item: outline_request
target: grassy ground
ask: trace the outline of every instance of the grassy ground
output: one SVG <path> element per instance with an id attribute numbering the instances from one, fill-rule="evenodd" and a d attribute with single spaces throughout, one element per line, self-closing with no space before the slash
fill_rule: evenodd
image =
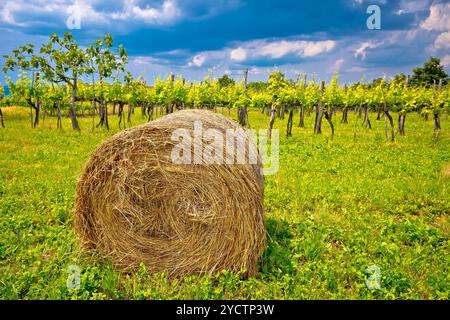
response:
<path id="1" fill-rule="evenodd" d="M 260 264 L 261 271 L 257 277 L 245 280 L 238 275 L 223 272 L 213 277 L 190 277 L 171 281 L 161 274 L 147 274 L 144 267 L 134 275 L 125 275 L 114 271 L 109 262 L 78 250 L 71 216 L 77 177 L 85 161 L 102 140 L 118 131 L 116 118 L 111 116 L 112 131 L 98 129 L 92 134 L 90 118 L 80 119 L 81 133 L 72 132 L 68 118 L 63 120 L 63 131 L 56 131 L 56 118 L 48 118 L 37 129 L 31 129 L 26 109 L 4 108 L 6 129 L 0 128 L 0 298 L 5 299 L 176 299 L 180 298 L 197 299 L 270 299 L 450 299 L 450 237 L 450 177 L 444 173 L 450 160 L 450 120 L 442 120 L 442 134 L 439 141 L 433 140 L 432 123 L 422 121 L 415 115 L 408 115 L 406 125 L 406 137 L 398 137 L 394 143 L 385 143 L 383 121 L 376 121 L 372 114 L 373 130 L 357 127 L 354 141 L 355 115 L 349 115 L 350 125 L 336 123 L 336 137 L 331 141 L 328 125 L 324 123 L 322 136 L 312 135 L 312 116 L 306 118 L 306 129 L 293 128 L 293 138 L 284 138 L 285 121 L 276 120 L 275 127 L 281 128 L 280 172 L 266 178 L 265 203 L 269 244 Z M 369 276 L 364 270 L 375 263 L 381 270 L 381 290 L 367 289 L 366 282 Z M 81 289 L 69 290 L 66 285 L 68 265 L 78 265 L 81 270 Z M 249 114 L 252 127 L 267 127 L 268 118 L 256 111 Z M 144 122 L 138 110 L 132 121 L 134 125 Z"/>

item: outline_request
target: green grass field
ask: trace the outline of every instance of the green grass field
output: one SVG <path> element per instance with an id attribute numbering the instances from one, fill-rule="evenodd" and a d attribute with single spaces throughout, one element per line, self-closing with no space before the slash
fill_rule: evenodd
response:
<path id="1" fill-rule="evenodd" d="M 0 298 L 7 299 L 450 299 L 450 178 L 443 170 L 450 162 L 450 120 L 442 119 L 442 132 L 439 141 L 433 139 L 432 121 L 425 122 L 416 115 L 408 115 L 406 122 L 406 137 L 397 137 L 394 143 L 384 141 L 384 120 L 375 122 L 375 115 L 371 115 L 373 130 L 362 128 L 359 122 L 354 141 L 355 114 L 349 114 L 349 125 L 339 124 L 340 114 L 335 117 L 336 135 L 332 141 L 326 121 L 321 136 L 314 136 L 312 132 L 313 116 L 306 117 L 306 129 L 293 128 L 293 138 L 285 139 L 285 121 L 276 120 L 275 127 L 280 129 L 280 171 L 275 175 L 266 177 L 265 206 L 269 239 L 267 249 L 260 263 L 260 273 L 254 278 L 244 279 L 238 274 L 223 272 L 212 277 L 192 277 L 170 280 L 163 274 L 148 274 L 144 267 L 131 276 L 117 272 L 107 260 L 79 250 L 73 228 L 72 212 L 77 178 L 84 163 L 102 140 L 118 131 L 116 116 L 110 116 L 111 132 L 101 129 L 91 132 L 91 118 L 80 119 L 81 133 L 72 132 L 68 118 L 63 120 L 63 131 L 56 130 L 56 119 L 48 117 L 35 129 L 31 129 L 28 109 L 4 108 L 6 129 L 0 128 Z M 81 289 L 69 290 L 66 285 L 68 265 L 78 265 L 81 269 Z M 381 271 L 381 289 L 367 289 L 366 282 L 369 276 L 365 270 L 372 265 L 377 265 Z M 252 110 L 249 116 L 251 127 L 267 127 L 268 117 Z M 137 110 L 131 122 L 136 125 L 145 121 Z"/>

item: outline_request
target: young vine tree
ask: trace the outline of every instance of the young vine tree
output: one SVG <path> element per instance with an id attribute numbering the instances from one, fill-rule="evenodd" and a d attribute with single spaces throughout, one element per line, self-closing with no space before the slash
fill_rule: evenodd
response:
<path id="1" fill-rule="evenodd" d="M 80 129 L 76 115 L 75 108 L 78 81 L 81 76 L 86 73 L 86 62 L 87 58 L 85 52 L 76 42 L 71 33 L 66 33 L 61 37 L 54 33 L 50 36 L 49 42 L 41 46 L 39 52 L 35 52 L 34 45 L 28 43 L 13 49 L 13 55 L 9 55 L 5 56 L 6 60 L 3 72 L 18 70 L 37 70 L 41 74 L 43 78 L 51 83 L 64 83 L 71 87 L 72 91 L 70 102 L 70 106 L 69 115 L 71 119 L 73 129 L 79 131 Z"/>
<path id="2" fill-rule="evenodd" d="M 116 53 L 113 49 L 114 45 L 112 36 L 110 34 L 106 34 L 103 38 L 96 40 L 95 43 L 90 46 L 86 49 L 87 59 L 87 64 L 86 73 L 93 76 L 93 80 L 96 73 L 99 77 L 98 86 L 98 92 L 93 93 L 96 98 L 99 105 L 100 120 L 97 126 L 105 126 L 109 131 L 108 114 L 108 84 L 105 80 L 115 75 L 117 77 L 119 72 L 124 72 L 128 60 L 128 56 L 123 46 L 119 45 Z"/>
<path id="3" fill-rule="evenodd" d="M 14 101 L 20 105 L 26 105 L 30 107 L 30 117 L 31 127 L 34 128 L 39 124 L 39 117 L 41 109 L 42 102 L 42 98 L 44 91 L 44 86 L 40 79 L 39 74 L 34 74 L 30 80 L 26 72 L 22 72 L 18 74 L 18 79 L 14 82 L 9 78 L 7 78 L 7 81 L 13 101 Z M 34 112 L 34 119 L 33 116 L 33 110 Z"/>

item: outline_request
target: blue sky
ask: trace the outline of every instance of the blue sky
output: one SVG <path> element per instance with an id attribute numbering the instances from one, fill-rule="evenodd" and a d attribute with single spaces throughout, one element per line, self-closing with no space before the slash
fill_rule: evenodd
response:
<path id="1" fill-rule="evenodd" d="M 160 0 L 153 1 L 135 0 L 108 1 L 104 0 L 0 0 L 0 54 L 9 54 L 14 47 L 28 42 L 38 45 L 46 41 L 50 32 L 72 31 L 80 44 L 86 45 L 106 32 L 112 33 L 116 42 L 124 45 L 130 57 L 129 69 L 135 76 L 142 75 L 151 83 L 156 76 L 163 77 L 170 73 L 181 74 L 189 80 L 201 80 L 210 73 L 216 77 L 226 73 L 237 79 L 242 79 L 242 70 L 249 68 L 249 81 L 265 80 L 270 72 L 276 69 L 283 71 L 291 78 L 295 78 L 301 73 L 306 73 L 311 78 L 328 80 L 338 68 L 342 82 L 367 80 L 385 75 L 389 77 L 400 72 L 410 73 L 413 68 L 420 65 L 431 55 L 439 56 L 449 72 L 450 60 L 450 1 L 414 0 L 410 1 L 366 0 L 303 1 L 233 0 Z M 381 10 L 381 30 L 369 30 L 366 25 L 368 5 L 377 4 Z M 69 30 L 66 21 L 72 15 L 80 18 L 80 29 Z M 2 74 L 0 81 L 5 81 Z"/>

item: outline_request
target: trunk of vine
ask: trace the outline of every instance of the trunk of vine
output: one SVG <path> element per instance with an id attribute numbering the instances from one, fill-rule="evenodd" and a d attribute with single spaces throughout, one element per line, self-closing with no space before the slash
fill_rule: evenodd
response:
<path id="1" fill-rule="evenodd" d="M 304 128 L 304 107 L 302 104 L 300 107 L 300 119 L 299 124 L 298 126 L 302 128 Z"/>
<path id="2" fill-rule="evenodd" d="M 69 116 L 71 120 L 72 124 L 72 126 L 73 130 L 78 131 L 80 131 L 80 129 L 76 115 L 75 108 L 73 107 L 71 107 L 69 111 Z"/>
<path id="3" fill-rule="evenodd" d="M 334 136 L 334 126 L 332 120 L 332 113 L 327 110 L 325 110 L 324 113 L 324 115 L 326 119 L 330 125 L 332 132 L 332 139 Z"/>
<path id="4" fill-rule="evenodd" d="M 381 120 L 381 108 L 379 105 L 377 113 L 377 117 L 376 120 Z"/>
<path id="5" fill-rule="evenodd" d="M 322 109 L 321 103 L 319 103 L 316 108 L 315 118 L 314 133 L 317 134 L 321 134 L 321 127 L 323 114 Z"/>
<path id="6" fill-rule="evenodd" d="M 105 124 L 108 131 L 109 131 L 109 127 L 108 114 L 108 105 L 106 102 L 104 105 L 104 112 Z"/>
<path id="7" fill-rule="evenodd" d="M 290 109 L 288 118 L 287 127 L 286 135 L 287 137 L 291 137 L 292 135 L 293 117 L 294 110 Z"/>
<path id="8" fill-rule="evenodd" d="M 153 108 L 150 104 L 148 107 L 147 113 L 148 115 L 147 122 L 149 122 L 153 120 Z"/>
<path id="9" fill-rule="evenodd" d="M 70 105 L 69 116 L 71 120 L 72 124 L 73 130 L 80 131 L 80 129 L 76 115 L 75 107 L 75 103 L 77 91 L 77 75 L 74 75 L 74 78 L 73 89 L 70 101 Z"/>
<path id="10" fill-rule="evenodd" d="M 100 120 L 98 124 L 97 123 L 97 127 L 105 125 L 108 131 L 109 131 L 108 111 L 108 107 L 107 103 L 103 102 L 101 102 L 99 108 L 100 116 Z"/>
<path id="11" fill-rule="evenodd" d="M 39 102 L 36 102 L 36 106 L 33 107 L 33 108 L 35 111 L 35 115 L 33 124 L 33 128 L 34 128 L 39 124 L 39 120 L 40 110 Z"/>
<path id="12" fill-rule="evenodd" d="M 131 122 L 131 115 L 133 112 L 134 106 L 132 105 L 128 105 L 128 110 L 127 121 L 130 122 Z"/>
<path id="13" fill-rule="evenodd" d="M 398 124 L 398 129 L 399 133 L 401 136 L 405 136 L 404 126 L 405 126 L 406 115 L 405 113 L 401 113 L 400 115 L 399 113 Z"/>
<path id="14" fill-rule="evenodd" d="M 75 108 L 75 100 L 77 96 L 77 75 L 74 75 L 73 89 L 72 94 L 70 97 L 70 104 L 69 115 L 70 119 L 72 122 L 72 126 L 73 130 L 78 131 L 80 131 L 80 127 L 78 124 L 77 113 L 76 115 Z"/>
<path id="15" fill-rule="evenodd" d="M 103 105 L 100 101 L 99 105 L 99 109 L 98 107 L 99 113 L 99 119 L 100 117 L 98 124 L 96 125 L 97 129 L 99 126 L 103 126 L 104 122 L 104 112 Z"/>
<path id="16" fill-rule="evenodd" d="M 388 119 L 386 115 L 384 116 L 385 120 L 385 137 L 387 143 L 389 139 L 388 138 Z"/>
<path id="17" fill-rule="evenodd" d="M 33 127 L 33 108 L 30 104 L 30 123 L 32 129 Z"/>
<path id="18" fill-rule="evenodd" d="M 2 112 L 1 107 L 0 110 L 0 126 L 1 124 L 2 128 L 5 128 L 4 121 L 3 113 Z"/>
<path id="19" fill-rule="evenodd" d="M 346 107 L 344 110 L 343 108 L 343 111 L 341 123 L 345 123 L 348 124 L 348 111 Z"/>
<path id="20" fill-rule="evenodd" d="M 173 112 L 172 108 L 173 108 L 171 103 L 168 103 L 167 107 L 166 105 L 166 114 L 169 114 Z"/>
<path id="21" fill-rule="evenodd" d="M 30 107 L 30 117 L 31 127 L 34 128 L 39 124 L 39 100 L 36 100 L 36 102 L 32 102 L 31 98 L 27 98 L 26 100 L 28 104 Z M 34 119 L 33 117 L 33 109 L 35 112 Z"/>
<path id="22" fill-rule="evenodd" d="M 247 108 L 245 107 L 238 107 L 237 113 L 238 117 L 238 121 L 241 126 L 243 127 L 247 127 L 248 125 L 248 121 Z"/>
<path id="23" fill-rule="evenodd" d="M 440 114 L 439 112 L 435 112 L 434 115 L 434 134 L 436 138 L 439 138 L 441 129 L 440 120 Z"/>
<path id="24" fill-rule="evenodd" d="M 271 118 L 270 116 L 269 127 L 269 139 L 271 139 L 272 135 L 272 131 L 275 119 L 276 113 L 276 109 L 274 107 L 274 102 L 273 102 L 270 110 Z"/>
<path id="25" fill-rule="evenodd" d="M 92 90 L 93 94 L 92 101 L 92 111 L 91 109 L 92 124 L 91 131 L 94 132 L 95 124 L 95 112 L 96 108 L 95 93 L 95 79 L 93 74 L 92 77 Z"/>
<path id="26" fill-rule="evenodd" d="M 118 116 L 119 120 L 118 125 L 119 125 L 119 129 L 121 129 L 122 120 L 124 123 L 124 128 L 126 127 L 125 123 L 124 110 L 124 104 L 120 102 L 119 101 L 118 112 Z"/>
<path id="27" fill-rule="evenodd" d="M 116 102 L 113 102 L 112 114 L 115 115 L 116 113 Z"/>
<path id="28" fill-rule="evenodd" d="M 56 105 L 57 107 L 57 129 L 62 129 L 62 122 L 61 111 L 60 102 L 58 101 Z"/>
<path id="29" fill-rule="evenodd" d="M 385 110 L 384 112 L 386 116 L 389 121 L 389 122 L 391 129 L 391 141 L 393 141 L 395 140 L 395 136 L 394 125 L 393 119 L 389 112 L 389 110 Z M 386 131 L 386 135 L 387 137 L 387 133 Z"/>
<path id="30" fill-rule="evenodd" d="M 120 128 L 122 118 L 123 106 L 119 103 L 118 111 L 118 115 L 119 123 L 118 121 L 119 126 L 119 130 Z"/>
<path id="31" fill-rule="evenodd" d="M 96 102 L 93 98 L 92 103 L 92 114 L 91 112 L 92 120 L 92 129 L 90 130 L 94 131 L 95 123 L 95 114 L 96 106 Z"/>
<path id="32" fill-rule="evenodd" d="M 371 129 L 371 125 L 369 117 L 369 110 L 368 105 L 366 105 L 362 108 L 364 108 L 364 117 L 363 124 L 361 125 L 368 127 L 370 128 L 368 129 Z"/>

